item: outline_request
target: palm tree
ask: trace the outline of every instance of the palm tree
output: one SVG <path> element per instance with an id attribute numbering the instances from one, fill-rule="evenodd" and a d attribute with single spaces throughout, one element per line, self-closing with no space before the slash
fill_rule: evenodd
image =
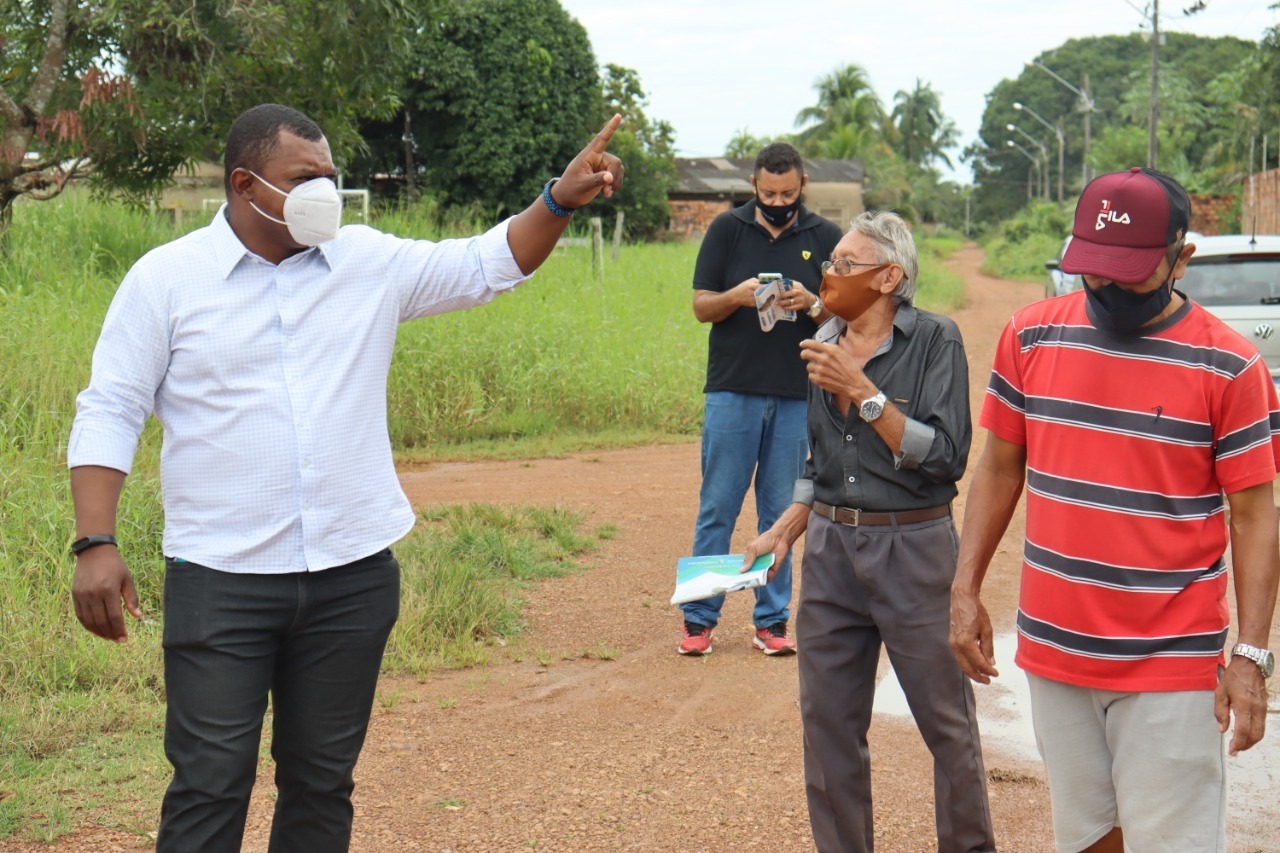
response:
<path id="1" fill-rule="evenodd" d="M 865 159 L 881 143 L 878 135 L 872 128 L 858 127 L 851 124 L 844 124 L 835 128 L 823 138 L 814 142 L 812 147 L 814 156 L 830 159 Z"/>
<path id="2" fill-rule="evenodd" d="M 955 146 L 959 138 L 954 123 L 942 114 L 939 96 L 930 85 L 917 78 L 913 91 L 899 90 L 895 95 L 891 119 L 900 139 L 900 151 L 907 162 L 919 166 L 927 166 L 930 160 L 939 159 L 952 168 L 952 164 L 944 149 Z"/>
<path id="3" fill-rule="evenodd" d="M 821 154 L 825 142 L 839 132 L 843 136 L 842 128 L 849 128 L 852 135 L 862 140 L 881 137 L 885 123 L 883 107 L 871 87 L 865 70 L 853 63 L 838 68 L 814 83 L 818 94 L 818 104 L 803 108 L 796 116 L 796 126 L 805 128 L 798 134 L 798 145 L 809 154 Z M 848 148 L 843 142 L 839 147 Z"/>
<path id="4" fill-rule="evenodd" d="M 746 127 L 737 129 L 733 136 L 726 145 L 725 156 L 729 158 L 754 158 L 762 148 L 769 144 L 768 139 L 751 135 Z"/>

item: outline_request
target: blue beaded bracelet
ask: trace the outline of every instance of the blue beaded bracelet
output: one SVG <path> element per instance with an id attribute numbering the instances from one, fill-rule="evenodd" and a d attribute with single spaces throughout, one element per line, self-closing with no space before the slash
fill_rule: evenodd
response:
<path id="1" fill-rule="evenodd" d="M 552 177 L 544 186 L 542 196 L 547 207 L 556 217 L 567 217 L 572 216 L 576 208 L 570 208 L 562 206 L 555 201 L 551 194 L 551 187 L 561 178 L 557 177 Z"/>

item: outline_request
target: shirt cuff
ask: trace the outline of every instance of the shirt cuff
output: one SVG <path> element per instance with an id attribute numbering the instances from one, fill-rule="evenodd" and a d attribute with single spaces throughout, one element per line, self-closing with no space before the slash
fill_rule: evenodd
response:
<path id="1" fill-rule="evenodd" d="M 496 225 L 477 238 L 480 258 L 485 281 L 492 290 L 506 290 L 531 277 L 532 273 L 525 275 L 515 260 L 508 241 L 508 227 L 512 216 Z"/>
<path id="2" fill-rule="evenodd" d="M 815 498 L 813 481 L 805 478 L 800 478 L 794 482 L 792 503 L 801 503 L 812 508 Z"/>
<path id="3" fill-rule="evenodd" d="M 936 433 L 935 428 L 926 425 L 910 418 L 906 418 L 901 443 L 901 453 L 894 455 L 895 469 L 899 470 L 904 469 L 910 470 L 915 469 L 923 462 L 932 446 Z"/>
<path id="4" fill-rule="evenodd" d="M 117 470 L 130 475 L 137 448 L 138 438 L 125 431 L 112 429 L 108 426 L 79 422 L 74 424 L 68 443 L 67 458 L 67 467 L 99 466 Z"/>

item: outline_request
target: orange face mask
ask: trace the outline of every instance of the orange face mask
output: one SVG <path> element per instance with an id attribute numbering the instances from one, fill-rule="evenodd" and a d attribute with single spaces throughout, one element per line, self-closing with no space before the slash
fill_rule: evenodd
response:
<path id="1" fill-rule="evenodd" d="M 872 287 L 872 280 L 891 264 L 885 263 L 850 275 L 840 276 L 828 272 L 823 275 L 819 295 L 823 305 L 834 314 L 847 322 L 851 322 L 861 315 L 883 295 L 879 289 Z"/>

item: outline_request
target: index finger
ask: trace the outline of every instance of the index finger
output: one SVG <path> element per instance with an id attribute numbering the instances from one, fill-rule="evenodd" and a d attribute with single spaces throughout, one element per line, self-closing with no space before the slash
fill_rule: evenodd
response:
<path id="1" fill-rule="evenodd" d="M 620 125 L 622 121 L 622 117 L 620 113 L 615 113 L 601 130 L 588 145 L 588 149 L 597 152 L 603 152 L 612 138 L 616 130 Z"/>

